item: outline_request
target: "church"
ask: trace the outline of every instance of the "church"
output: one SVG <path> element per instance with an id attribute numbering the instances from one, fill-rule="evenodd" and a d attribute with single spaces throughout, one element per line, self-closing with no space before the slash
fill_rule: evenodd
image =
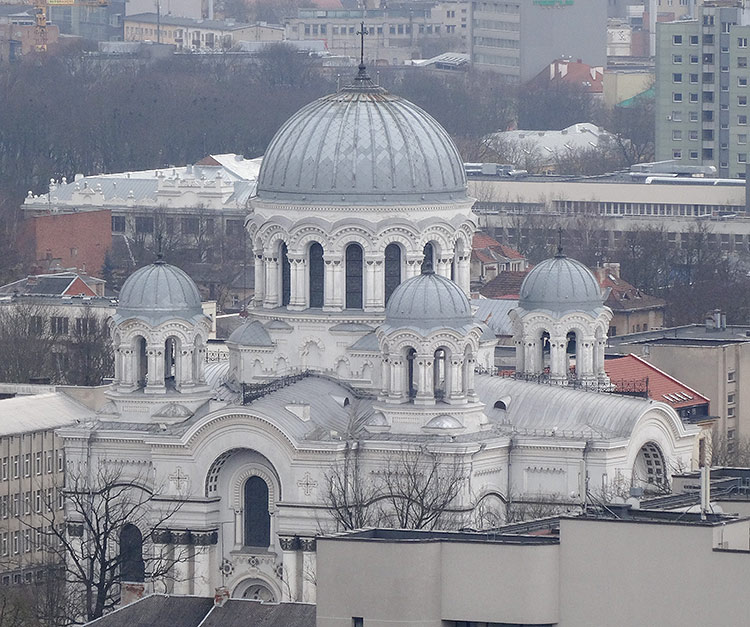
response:
<path id="1" fill-rule="evenodd" d="M 422 109 L 372 83 L 362 65 L 353 83 L 300 109 L 277 133 L 264 156 L 247 225 L 254 249 L 255 297 L 243 324 L 228 337 L 229 362 L 205 364 L 209 327 L 195 283 L 181 270 L 160 260 L 135 272 L 125 281 L 112 325 L 116 374 L 92 418 L 58 431 L 71 468 L 113 463 L 161 492 L 153 507 L 178 499 L 183 502 L 157 540 L 190 546 L 189 558 L 165 587 L 169 592 L 209 596 L 222 585 L 234 596 L 279 601 L 315 601 L 315 535 L 337 530 L 326 501 L 326 477 L 356 447 L 363 474 L 376 475 L 392 454 L 421 449 L 459 459 L 465 471 L 457 498 L 466 511 L 491 506 L 502 516 L 509 501 L 547 501 L 574 508 L 617 482 L 657 489 L 668 484 L 671 472 L 692 468 L 699 434 L 664 403 L 614 394 L 604 369 L 604 352 L 610 315 L 592 272 L 562 252 L 535 267 L 523 283 L 518 308 L 511 312 L 517 360 L 515 376 L 499 376 L 494 366 L 495 337 L 486 324 L 474 317 L 469 297 L 471 241 L 475 226 L 462 160 L 447 132 Z"/>

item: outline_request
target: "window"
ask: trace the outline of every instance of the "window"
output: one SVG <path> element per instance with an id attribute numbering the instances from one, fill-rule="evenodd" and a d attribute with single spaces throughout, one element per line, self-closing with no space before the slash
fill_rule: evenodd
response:
<path id="1" fill-rule="evenodd" d="M 738 57 L 737 60 L 737 67 L 740 68 L 746 68 L 747 66 L 747 57 L 742 56 L 744 57 Z"/>
<path id="2" fill-rule="evenodd" d="M 678 160 L 682 159 L 682 154 L 681 150 L 673 150 L 673 159 Z"/>
<path id="3" fill-rule="evenodd" d="M 31 454 L 29 453 L 24 454 L 23 467 L 23 471 L 24 477 L 31 477 Z"/>
<path id="4" fill-rule="evenodd" d="M 698 139 L 698 131 L 696 130 L 690 130 L 688 134 L 689 140 L 693 141 L 697 141 Z"/>
<path id="5" fill-rule="evenodd" d="M 0 477 L 2 481 L 8 481 L 8 456 L 2 458 L 2 461 L 0 465 Z"/>
<path id="6" fill-rule="evenodd" d="M 246 482 L 244 488 L 244 511 L 245 515 L 244 542 L 245 546 L 267 548 L 270 543 L 269 491 L 266 482 L 258 476 L 252 476 Z"/>
<path id="7" fill-rule="evenodd" d="M 747 125 L 747 115 L 738 115 L 738 125 Z"/>
<path id="8" fill-rule="evenodd" d="M 691 84 L 697 84 L 698 82 L 698 74 L 696 73 L 693 73 L 689 74 L 689 80 Z"/>
<path id="9" fill-rule="evenodd" d="M 735 415 L 735 408 L 733 407 L 729 407 L 727 410 L 727 417 L 734 417 Z"/>
<path id="10" fill-rule="evenodd" d="M 738 77 L 738 87 L 747 87 L 748 83 L 748 81 L 747 77 Z"/>
<path id="11" fill-rule="evenodd" d="M 50 320 L 50 326 L 52 334 L 60 334 L 64 335 L 68 334 L 68 317 L 53 316 Z"/>
<path id="12" fill-rule="evenodd" d="M 674 54 L 672 58 L 674 64 L 678 64 L 682 63 L 683 59 L 682 55 L 680 54 Z"/>
<path id="13" fill-rule="evenodd" d="M 32 334 L 39 335 L 43 333 L 44 329 L 44 317 L 37 315 L 33 315 L 30 319 L 30 331 Z"/>
<path id="14" fill-rule="evenodd" d="M 675 110 L 674 112 L 673 110 L 671 117 L 672 121 L 677 122 L 681 122 L 682 120 L 682 115 L 680 110 Z"/>
<path id="15" fill-rule="evenodd" d="M 143 582 L 145 578 L 145 566 L 142 553 L 143 547 L 143 539 L 140 530 L 134 524 L 125 524 L 120 533 L 120 577 L 122 581 L 131 582 Z"/>
<path id="16" fill-rule="evenodd" d="M 689 95 L 689 99 L 690 103 L 697 103 L 699 99 L 698 98 L 698 94 L 696 93 L 690 93 Z"/>
<path id="17" fill-rule="evenodd" d="M 747 144 L 747 134 L 738 134 L 737 137 L 737 142 L 739 145 L 743 145 Z"/>
<path id="18" fill-rule="evenodd" d="M 737 158 L 738 163 L 747 163 L 747 153 L 738 153 Z"/>
<path id="19" fill-rule="evenodd" d="M 12 475 L 13 479 L 18 479 L 19 475 L 20 460 L 18 455 L 14 455 L 12 461 Z"/>
<path id="20" fill-rule="evenodd" d="M 683 41 L 682 35 L 673 35 L 673 45 L 682 45 L 682 41 Z"/>
<path id="21" fill-rule="evenodd" d="M 153 234 L 154 228 L 154 221 L 153 217 L 137 216 L 135 219 L 135 230 L 137 234 Z"/>
<path id="22" fill-rule="evenodd" d="M 735 401 L 735 394 L 733 393 L 731 393 L 727 395 L 727 403 L 729 404 L 733 404 Z"/>
<path id="23" fill-rule="evenodd" d="M 698 120 L 698 112 L 692 111 L 690 112 L 689 113 L 689 121 L 692 122 L 697 122 Z"/>
<path id="24" fill-rule="evenodd" d="M 733 429 L 728 429 L 727 432 L 727 439 L 731 440 L 735 438 L 735 430 Z"/>
<path id="25" fill-rule="evenodd" d="M 737 44 L 738 48 L 747 48 L 748 39 L 744 37 L 741 37 L 737 39 Z"/>
<path id="26" fill-rule="evenodd" d="M 200 223 L 199 218 L 195 217 L 184 217 L 181 221 L 181 231 L 183 235 L 198 235 Z"/>
<path id="27" fill-rule="evenodd" d="M 346 309 L 363 309 L 363 252 L 361 246 L 355 243 L 351 243 L 346 248 L 345 256 L 346 262 L 345 275 L 346 293 Z"/>
<path id="28" fill-rule="evenodd" d="M 689 154 L 689 158 L 694 160 L 698 159 L 698 151 L 690 151 Z"/>
<path id="29" fill-rule="evenodd" d="M 75 325 L 76 333 L 80 336 L 95 334 L 97 329 L 97 320 L 93 318 L 76 318 Z"/>
<path id="30" fill-rule="evenodd" d="M 364 627 L 364 621 L 363 617 L 352 617 L 352 627 Z"/>
<path id="31" fill-rule="evenodd" d="M 42 453 L 38 451 L 35 455 L 35 473 L 37 476 L 42 474 Z"/>
<path id="32" fill-rule="evenodd" d="M 689 60 L 690 64 L 698 64 L 699 62 L 699 56 L 697 55 L 690 55 L 690 59 Z"/>
<path id="33" fill-rule="evenodd" d="M 735 371 L 733 370 L 727 372 L 727 380 L 728 382 L 732 382 L 735 381 Z"/>
<path id="34" fill-rule="evenodd" d="M 681 141 L 682 139 L 682 131 L 680 130 L 673 130 L 672 133 L 672 140 L 675 141 Z"/>
<path id="35" fill-rule="evenodd" d="M 674 92 L 673 95 L 673 102 L 682 102 L 683 100 L 682 93 L 678 92 Z"/>
<path id="36" fill-rule="evenodd" d="M 288 249 L 286 243 L 282 242 L 280 247 L 281 273 L 281 305 L 286 306 L 290 303 L 291 287 L 291 268 L 288 256 Z"/>
<path id="37" fill-rule="evenodd" d="M 237 235 L 242 233 L 243 227 L 243 220 L 233 220 L 229 219 L 226 221 L 225 230 L 227 235 Z"/>
<path id="38" fill-rule="evenodd" d="M 682 73 L 673 73 L 673 83 L 682 83 Z"/>
<path id="39" fill-rule="evenodd" d="M 113 233 L 124 233 L 126 229 L 126 222 L 124 216 L 112 216 L 111 220 L 112 230 Z"/>
<path id="40" fill-rule="evenodd" d="M 690 45 L 698 45 L 699 41 L 698 35 L 690 35 L 689 40 Z"/>
<path id="41" fill-rule="evenodd" d="M 309 306 L 318 308 L 324 306 L 324 270 L 325 266 L 323 256 L 324 252 L 321 244 L 315 242 L 310 245 L 309 252 Z"/>

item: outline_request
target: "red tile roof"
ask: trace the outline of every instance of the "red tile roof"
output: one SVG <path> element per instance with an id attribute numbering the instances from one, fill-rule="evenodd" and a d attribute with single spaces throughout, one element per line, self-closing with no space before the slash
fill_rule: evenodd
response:
<path id="1" fill-rule="evenodd" d="M 605 305 L 614 310 L 627 310 L 666 307 L 666 301 L 641 291 L 623 279 L 598 268 L 595 274 L 601 286 L 606 292 Z"/>
<path id="2" fill-rule="evenodd" d="M 502 272 L 479 289 L 480 294 L 487 298 L 501 299 L 502 298 L 517 298 L 520 291 L 521 285 L 529 270 L 523 271 L 508 271 Z"/>
<path id="3" fill-rule="evenodd" d="M 709 399 L 632 353 L 622 357 L 605 360 L 605 369 L 612 383 L 617 387 L 628 388 L 627 384 L 648 379 L 648 395 L 650 399 L 663 402 L 677 409 L 709 403 Z"/>
<path id="4" fill-rule="evenodd" d="M 474 233 L 472 241 L 472 249 L 490 248 L 501 247 L 501 243 L 496 240 L 482 231 L 478 231 Z"/>

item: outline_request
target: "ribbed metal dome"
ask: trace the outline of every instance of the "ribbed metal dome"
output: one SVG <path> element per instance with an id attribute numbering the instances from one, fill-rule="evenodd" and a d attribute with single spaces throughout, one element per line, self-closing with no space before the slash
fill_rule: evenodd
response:
<path id="1" fill-rule="evenodd" d="M 253 346 L 272 347 L 273 343 L 270 336 L 260 321 L 255 320 L 247 322 L 233 331 L 226 342 L 236 344 L 242 346 Z"/>
<path id="2" fill-rule="evenodd" d="M 391 296 L 386 307 L 385 324 L 393 328 L 408 327 L 423 331 L 428 331 L 437 328 L 461 329 L 474 323 L 469 300 L 459 286 L 445 277 L 432 273 L 424 273 L 408 280 L 398 286 Z"/>
<path id="3" fill-rule="evenodd" d="M 543 309 L 558 313 L 573 311 L 583 311 L 587 312 L 599 309 L 603 306 L 602 291 L 593 273 L 583 264 L 561 254 L 539 264 L 527 275 L 521 286 L 518 305 L 526 310 Z"/>
<path id="4" fill-rule="evenodd" d="M 167 319 L 180 318 L 188 320 L 203 315 L 200 294 L 193 280 L 183 270 L 159 260 L 154 263 L 139 269 L 126 280 L 121 290 L 116 315 L 118 319 L 138 318 L 155 325 Z"/>
<path id="5" fill-rule="evenodd" d="M 276 134 L 266 151 L 259 174 L 257 193 L 260 200 L 298 202 L 308 204 L 368 204 L 388 202 L 445 202 L 466 198 L 466 179 L 461 157 L 449 135 L 433 118 L 417 106 L 374 85 L 368 80 L 358 80 L 356 84 L 324 97 L 304 107 L 288 120 Z"/>

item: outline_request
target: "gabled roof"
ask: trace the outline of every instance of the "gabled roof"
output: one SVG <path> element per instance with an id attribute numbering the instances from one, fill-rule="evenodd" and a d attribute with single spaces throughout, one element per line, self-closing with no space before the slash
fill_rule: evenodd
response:
<path id="1" fill-rule="evenodd" d="M 0 293 L 7 294 L 17 293 L 24 295 L 69 296 L 84 296 L 97 297 L 96 292 L 88 285 L 86 280 L 76 273 L 65 272 L 52 274 L 33 275 L 0 287 Z"/>
<path id="2" fill-rule="evenodd" d="M 621 278 L 613 274 L 609 273 L 606 270 L 602 272 L 596 271 L 597 277 L 601 286 L 605 291 L 605 305 L 609 307 L 614 311 L 665 307 L 667 302 L 657 297 L 647 294 Z"/>
<path id="3" fill-rule="evenodd" d="M 0 400 L 0 436 L 46 430 L 75 424 L 93 417 L 93 413 L 84 406 L 62 392 L 50 392 L 42 394 L 16 397 Z"/>
<path id="4" fill-rule="evenodd" d="M 611 381 L 618 388 L 627 388 L 629 383 L 648 379 L 648 396 L 653 400 L 663 402 L 676 409 L 701 405 L 709 403 L 709 399 L 641 358 L 633 354 L 629 354 L 622 357 L 605 360 L 605 370 Z"/>

